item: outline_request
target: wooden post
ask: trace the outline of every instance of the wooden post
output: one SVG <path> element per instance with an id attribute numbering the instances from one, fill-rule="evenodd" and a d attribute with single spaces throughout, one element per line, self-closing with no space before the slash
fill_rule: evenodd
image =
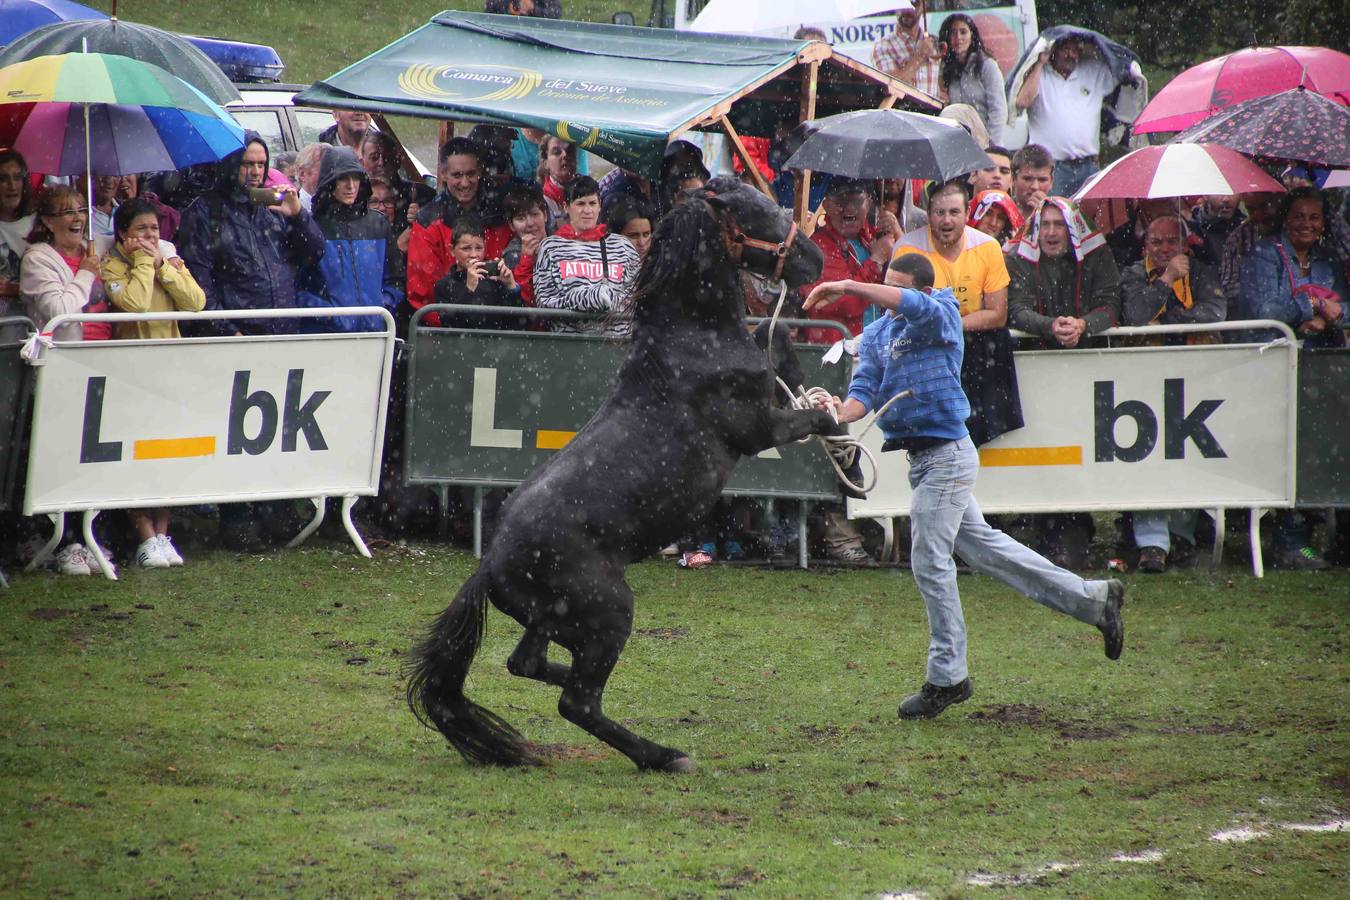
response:
<path id="1" fill-rule="evenodd" d="M 802 72 L 802 94 L 800 104 L 800 122 L 806 122 L 815 118 L 817 88 L 820 62 L 813 59 Z M 811 170 L 800 170 L 797 175 L 794 209 L 794 216 L 803 228 L 810 229 L 810 223 L 806 221 L 806 216 L 810 192 Z"/>
<path id="2" fill-rule="evenodd" d="M 899 98 L 896 94 L 889 93 L 881 101 L 878 107 L 880 109 L 889 109 L 893 108 Z"/>
<path id="3" fill-rule="evenodd" d="M 722 127 L 724 132 L 731 142 L 734 151 L 742 164 L 750 174 L 754 183 L 759 190 L 771 199 L 776 199 L 771 188 L 749 154 L 740 136 L 726 115 L 722 115 L 718 120 Z"/>
<path id="4" fill-rule="evenodd" d="M 400 154 L 400 168 L 406 177 L 416 182 L 422 182 L 422 177 L 405 151 Z M 384 115 L 379 113 L 373 113 L 372 119 L 378 127 L 379 131 L 392 137 L 398 142 L 401 148 L 402 143 Z M 439 153 L 439 146 L 436 151 Z"/>

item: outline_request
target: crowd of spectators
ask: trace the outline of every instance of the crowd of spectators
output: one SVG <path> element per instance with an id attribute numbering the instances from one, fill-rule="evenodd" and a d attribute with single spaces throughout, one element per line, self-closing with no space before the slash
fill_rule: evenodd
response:
<path id="1" fill-rule="evenodd" d="M 59 313 L 104 311 L 329 309 L 325 318 L 209 320 L 184 323 L 187 336 L 376 330 L 378 319 L 342 314 L 344 307 L 384 306 L 405 331 L 412 314 L 430 303 L 496 308 L 426 317 L 430 326 L 556 330 L 622 336 L 629 326 L 621 313 L 661 217 L 710 179 L 698 145 L 674 140 L 652 176 L 616 166 L 596 182 L 576 146 L 550 133 L 483 125 L 439 148 L 434 188 L 404 174 L 401 146 L 361 112 L 339 111 L 319 141 L 276 161 L 259 135 L 216 165 L 153 177 L 97 177 L 91 186 L 43 182 L 14 150 L 0 150 L 0 307 L 27 315 L 40 327 Z M 1067 196 L 1096 167 L 1098 115 L 1084 113 L 1105 87 L 1101 66 L 1069 39 L 1050 48 L 1014 100 L 1031 113 L 1033 141 L 1013 153 L 999 144 L 1007 115 L 1000 73 L 970 16 L 948 16 L 936 41 L 920 29 L 921 10 L 901 1 L 895 35 L 877 44 L 876 65 L 963 109 L 955 117 L 986 145 L 992 165 L 942 185 L 827 179 L 812 237 L 825 256 L 822 279 L 882 283 L 893 258 L 916 250 L 932 262 L 938 288 L 951 288 L 960 303 L 966 346 L 962 383 L 973 407 L 969 429 L 977 446 L 1024 425 L 1010 329 L 1027 333 L 1037 348 L 1065 351 L 1102 345 L 1101 333 L 1114 326 L 1277 318 L 1296 330 L 1309 347 L 1343 345 L 1349 232 L 1342 209 L 1295 171 L 1289 193 L 1134 203 L 1128 222 L 1106 235 Z M 1194 558 L 1199 515 L 1186 511 L 1127 516 L 1121 538 L 1134 545 L 1141 570 L 1155 573 Z M 221 542 L 252 550 L 295 530 L 284 504 L 238 504 L 219 508 Z M 1082 568 L 1093 538 L 1093 517 L 1073 513 L 1041 516 L 1032 523 L 1045 555 L 1066 568 Z M 686 541 L 697 565 L 744 543 L 725 522 L 761 520 L 765 546 L 781 553 L 796 524 L 737 509 Z M 1312 545 L 1306 511 L 1286 511 L 1275 516 L 1276 565 L 1310 569 L 1327 565 Z M 137 564 L 152 568 L 181 564 L 164 509 L 133 516 Z M 821 505 L 816 528 L 830 558 L 869 563 L 863 537 L 838 506 Z M 409 504 L 396 495 L 398 411 L 391 412 L 385 495 L 377 505 L 393 528 Z M 841 323 L 856 336 L 877 311 L 847 293 L 811 316 Z M 79 575 L 96 568 L 88 551 L 69 541 L 57 559 L 60 571 Z M 124 336 L 177 337 L 174 322 L 131 325 Z M 510 312 L 534 308 L 586 312 L 592 319 L 537 319 Z M 105 325 L 68 326 L 60 338 L 104 339 L 113 335 Z M 746 281 L 746 311 L 764 314 L 764 286 Z M 798 339 L 828 345 L 841 337 L 833 328 L 804 328 Z M 538 0 L 528 10 L 548 16 L 551 4 Z"/>

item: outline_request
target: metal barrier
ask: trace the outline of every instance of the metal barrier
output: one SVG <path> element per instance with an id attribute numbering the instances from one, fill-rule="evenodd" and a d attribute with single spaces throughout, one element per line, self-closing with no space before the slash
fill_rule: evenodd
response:
<path id="1" fill-rule="evenodd" d="M 482 313 L 545 320 L 593 320 L 600 317 L 575 312 L 440 304 L 419 308 L 410 327 L 404 484 L 432 485 L 440 489 L 443 510 L 449 485 L 474 487 L 474 550 L 481 555 L 482 529 L 482 493 L 485 488 L 516 486 L 571 439 L 608 397 L 615 374 L 628 351 L 629 341 L 590 335 L 550 332 L 481 330 L 423 326 L 421 321 L 431 314 L 453 312 Z M 771 450 L 739 463 L 724 492 L 728 495 L 798 501 L 804 513 L 808 500 L 838 500 L 837 482 L 815 441 Z M 822 364 L 819 354 L 802 347 L 798 354 L 806 381 L 840 393 L 847 387 L 848 367 Z M 816 320 L 779 320 L 784 324 L 832 328 L 847 338 L 845 326 Z M 799 545 L 803 566 L 806 546 L 804 535 Z M 806 530 L 803 514 L 799 531 Z"/>
<path id="2" fill-rule="evenodd" d="M 1303 507 L 1350 507 L 1350 350 L 1311 350 L 1299 354 L 1299 398 L 1297 416 L 1297 505 Z"/>
<path id="3" fill-rule="evenodd" d="M 1263 510 L 1294 506 L 1296 477 L 1297 344 L 1288 326 L 1275 321 L 1244 321 L 1199 325 L 1172 325 L 1108 329 L 1108 338 L 1259 329 L 1277 330 L 1283 337 L 1264 344 L 1222 344 L 1188 347 L 1144 347 L 1018 352 L 1015 357 L 1026 426 L 981 446 L 980 507 L 991 514 L 1186 509 L 1203 508 L 1216 518 L 1216 560 L 1222 555 L 1224 508 L 1251 509 L 1253 570 L 1262 574 L 1258 525 Z M 876 488 L 865 501 L 849 500 L 849 516 L 877 518 L 886 530 L 888 551 L 893 543 L 893 518 L 908 515 L 909 491 L 904 454 L 889 454 Z M 874 430 L 866 440 L 878 457 L 882 437 Z"/>
<path id="4" fill-rule="evenodd" d="M 322 523 L 326 497 L 343 497 L 341 520 L 361 554 L 371 555 L 350 519 L 356 498 L 377 494 L 395 334 L 394 318 L 380 306 L 342 309 L 342 315 L 380 316 L 386 328 L 378 332 L 219 336 L 149 340 L 35 341 L 30 362 L 36 370 L 31 447 L 23 514 L 48 514 L 56 527 L 50 540 L 29 567 L 39 564 L 60 542 L 66 511 L 84 511 L 84 538 L 107 578 L 116 577 L 91 532 L 99 510 L 312 498 L 316 517 L 290 542 L 296 547 Z M 61 315 L 47 323 L 51 334 L 67 323 L 331 318 L 332 309 L 229 312 Z"/>
<path id="5" fill-rule="evenodd" d="M 35 324 L 24 316 L 0 318 L 0 472 L 4 480 L 0 484 L 0 510 L 10 510 L 16 508 L 20 472 L 22 467 L 22 452 L 27 441 L 33 380 L 32 370 L 21 358 L 19 350 L 29 333 L 35 331 Z"/>

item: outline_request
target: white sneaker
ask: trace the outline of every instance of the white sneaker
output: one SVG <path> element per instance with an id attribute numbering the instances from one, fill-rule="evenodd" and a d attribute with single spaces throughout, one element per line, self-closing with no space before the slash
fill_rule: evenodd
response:
<path id="1" fill-rule="evenodd" d="M 156 536 L 162 554 L 172 567 L 183 566 L 185 561 L 167 534 L 162 534 Z"/>
<path id="2" fill-rule="evenodd" d="M 157 535 L 142 542 L 138 547 L 135 557 L 136 565 L 142 568 L 153 569 L 168 568 L 171 564 L 164 554 Z"/>
<path id="3" fill-rule="evenodd" d="M 59 573 L 65 575 L 88 575 L 92 573 L 86 560 L 86 549 L 79 543 L 72 543 L 60 549 L 53 558 L 52 564 Z"/>
<path id="4" fill-rule="evenodd" d="M 90 548 L 82 548 L 82 552 L 90 575 L 101 575 L 103 574 L 96 557 Z M 115 577 L 117 573 L 117 568 L 113 560 L 112 555 L 107 549 L 100 546 L 99 549 L 102 553 Z"/>

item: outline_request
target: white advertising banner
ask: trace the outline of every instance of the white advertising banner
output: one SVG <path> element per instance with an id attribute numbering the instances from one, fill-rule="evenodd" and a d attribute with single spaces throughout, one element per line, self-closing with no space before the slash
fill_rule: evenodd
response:
<path id="1" fill-rule="evenodd" d="M 983 511 L 990 513 L 1191 508 L 1289 507 L 1294 497 L 1296 348 L 1288 341 L 1267 345 L 1256 344 L 1022 352 L 1015 355 L 1025 426 L 980 447 L 981 463 L 975 495 Z M 877 485 L 864 501 L 849 500 L 849 515 L 854 518 L 908 515 L 910 500 L 907 453 L 880 453 L 883 436 L 875 427 L 863 441 L 881 465 Z"/>
<path id="2" fill-rule="evenodd" d="M 37 374 L 25 514 L 324 496 L 374 495 L 378 484 L 392 346 L 391 334 L 371 333 L 133 341 L 61 342 L 43 352 Z"/>

